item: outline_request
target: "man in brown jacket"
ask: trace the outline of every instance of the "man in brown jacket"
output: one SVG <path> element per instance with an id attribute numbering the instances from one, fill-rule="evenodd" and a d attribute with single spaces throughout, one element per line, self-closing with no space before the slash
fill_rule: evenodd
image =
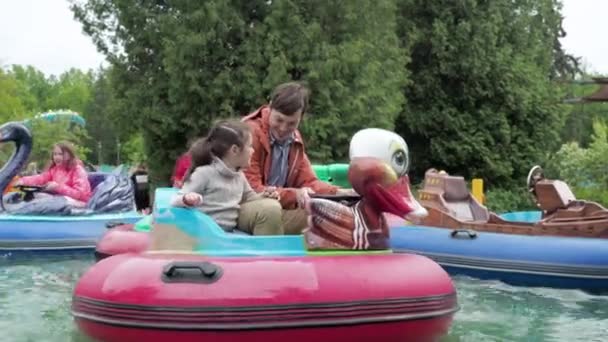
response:
<path id="1" fill-rule="evenodd" d="M 254 150 L 249 167 L 244 172 L 252 188 L 258 192 L 276 192 L 283 209 L 283 226 L 286 234 L 299 234 L 307 223 L 307 215 L 303 208 L 304 201 L 307 195 L 314 193 L 325 194 L 353 194 L 351 189 L 342 189 L 319 180 L 316 176 L 305 151 L 304 143 L 298 128 L 308 106 L 309 92 L 306 87 L 296 82 L 291 82 L 280 85 L 272 92 L 270 102 L 242 119 L 249 124 L 252 130 L 252 141 Z M 248 208 L 244 205 L 241 209 L 241 215 L 254 219 L 259 208 Z"/>

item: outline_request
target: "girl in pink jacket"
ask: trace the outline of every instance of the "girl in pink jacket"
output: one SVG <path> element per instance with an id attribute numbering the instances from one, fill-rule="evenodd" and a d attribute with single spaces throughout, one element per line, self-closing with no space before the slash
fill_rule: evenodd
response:
<path id="1" fill-rule="evenodd" d="M 38 175 L 22 177 L 17 181 L 17 185 L 42 186 L 45 192 L 50 194 L 64 196 L 68 198 L 72 205 L 84 207 L 91 196 L 91 189 L 86 170 L 85 170 L 81 161 L 76 157 L 73 148 L 67 143 L 62 142 L 54 145 L 50 162 L 45 171 Z"/>

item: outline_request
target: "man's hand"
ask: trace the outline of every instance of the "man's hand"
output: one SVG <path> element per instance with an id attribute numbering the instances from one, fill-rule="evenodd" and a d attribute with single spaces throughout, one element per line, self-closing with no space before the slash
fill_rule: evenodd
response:
<path id="1" fill-rule="evenodd" d="M 270 198 L 278 200 L 280 199 L 280 196 L 277 190 L 276 191 L 276 187 L 270 186 L 268 188 L 267 186 L 262 194 L 262 195 L 267 198 Z"/>
<path id="2" fill-rule="evenodd" d="M 306 204 L 310 199 L 310 194 L 314 194 L 315 193 L 311 188 L 305 187 L 297 190 L 296 195 L 297 202 L 299 207 L 301 208 L 305 208 Z"/>

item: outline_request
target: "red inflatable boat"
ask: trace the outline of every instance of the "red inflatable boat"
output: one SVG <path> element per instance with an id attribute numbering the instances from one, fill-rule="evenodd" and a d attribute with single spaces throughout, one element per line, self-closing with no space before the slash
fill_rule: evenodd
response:
<path id="1" fill-rule="evenodd" d="M 320 340 L 336 342 L 435 341 L 447 333 L 457 306 L 455 289 L 447 274 L 438 264 L 422 256 L 403 254 L 389 254 L 332 256 L 212 258 L 194 254 L 149 253 L 116 255 L 100 261 L 84 274 L 77 285 L 74 294 L 72 312 L 80 329 L 91 337 L 103 341 L 172 341 L 210 341 L 214 342 L 237 341 L 291 342 Z"/>
<path id="2" fill-rule="evenodd" d="M 372 342 L 436 341 L 447 333 L 457 306 L 456 292 L 449 276 L 437 263 L 423 256 L 391 253 L 390 248 L 390 225 L 384 213 L 403 218 L 416 217 L 427 213 L 412 197 L 407 176 L 407 146 L 399 136 L 385 134 L 384 159 L 358 155 L 349 165 L 349 179 L 359 196 L 355 199 L 313 198 L 305 205 L 309 215 L 309 225 L 301 235 L 249 236 L 226 232 L 210 217 L 197 210 L 155 205 L 153 226 L 149 234 L 126 226 L 112 229 L 104 236 L 97 249 L 98 257 L 110 256 L 96 263 L 80 280 L 74 292 L 72 312 L 81 330 L 95 339 L 112 342 L 199 341 L 220 342 L 235 341 L 294 342 L 326 341 L 337 342 Z M 169 197 L 158 190 L 156 199 Z M 361 146 L 368 140 L 360 137 Z"/>
<path id="3" fill-rule="evenodd" d="M 135 231 L 135 224 L 126 224 L 113 227 L 104 233 L 98 242 L 95 249 L 95 257 L 97 261 L 113 255 L 128 253 L 137 253 L 147 251 L 150 243 L 150 233 Z"/>

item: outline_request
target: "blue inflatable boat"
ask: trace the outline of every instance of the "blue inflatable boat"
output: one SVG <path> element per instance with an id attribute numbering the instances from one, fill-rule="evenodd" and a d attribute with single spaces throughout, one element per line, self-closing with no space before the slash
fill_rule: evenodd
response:
<path id="1" fill-rule="evenodd" d="M 565 183 L 538 177 L 528 182 L 537 201 L 540 211 L 515 212 L 498 215 L 490 212 L 470 195 L 462 178 L 427 171 L 424 188 L 419 192 L 420 202 L 430 212 L 421 225 L 405 225 L 391 229 L 391 246 L 394 251 L 420 254 L 432 258 L 452 274 L 461 274 L 484 279 L 496 279 L 514 285 L 579 289 L 597 293 L 608 292 L 608 210 L 593 202 L 576 200 Z"/>
<path id="2" fill-rule="evenodd" d="M 0 259 L 8 259 L 45 254 L 71 254 L 84 251 L 92 253 L 98 240 L 108 227 L 122 223 L 134 223 L 144 217 L 135 210 L 133 183 L 120 169 L 110 173 L 89 173 L 89 180 L 93 193 L 85 208 L 71 208 L 63 197 L 56 196 L 42 200 L 40 199 L 27 200 L 28 194 L 32 195 L 39 189 L 22 187 L 23 193 L 13 193 L 0 199 L 1 208 L 0 215 Z M 15 151 L 0 171 L 0 188 L 5 189 L 21 169 L 31 153 L 32 139 L 30 131 L 21 123 L 11 122 L 0 126 L 0 144 L 11 141 L 15 143 Z"/>
<path id="3" fill-rule="evenodd" d="M 429 257 L 439 263 L 451 274 L 461 274 L 483 279 L 496 279 L 512 285 L 583 289 L 595 292 L 608 292 L 608 240 L 564 237 L 545 237 L 479 232 L 472 230 L 462 230 L 456 231 L 424 226 L 404 226 L 391 229 L 391 246 L 395 252 L 416 253 Z"/>
<path id="4" fill-rule="evenodd" d="M 0 215 L 0 259 L 6 259 L 23 258 L 50 255 L 56 256 L 88 253 L 92 255 L 97 242 L 106 229 L 121 223 L 135 223 L 143 217 L 136 212 L 131 212 L 107 214 L 95 214 L 84 216 L 19 215 Z"/>

